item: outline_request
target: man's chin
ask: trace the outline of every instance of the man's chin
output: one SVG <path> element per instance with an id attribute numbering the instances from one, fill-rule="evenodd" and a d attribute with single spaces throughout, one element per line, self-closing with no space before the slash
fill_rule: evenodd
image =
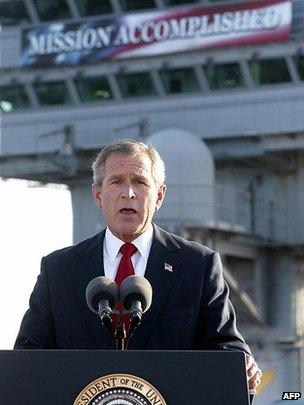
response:
<path id="1" fill-rule="evenodd" d="M 140 227 L 134 225 L 132 226 L 125 226 L 120 228 L 117 233 L 112 231 L 113 234 L 125 242 L 131 242 L 135 239 L 142 233 L 145 231 L 140 228 Z"/>

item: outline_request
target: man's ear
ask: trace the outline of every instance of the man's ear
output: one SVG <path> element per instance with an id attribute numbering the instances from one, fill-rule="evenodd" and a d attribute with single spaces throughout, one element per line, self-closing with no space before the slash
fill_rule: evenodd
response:
<path id="1" fill-rule="evenodd" d="M 157 195 L 156 208 L 154 209 L 158 210 L 161 206 L 165 197 L 166 190 L 167 188 L 165 184 L 161 184 L 163 185 L 159 186 Z"/>
<path id="2" fill-rule="evenodd" d="M 93 182 L 91 186 L 92 193 L 95 203 L 98 206 L 96 207 L 102 208 L 101 188 L 102 187 L 97 187 Z"/>

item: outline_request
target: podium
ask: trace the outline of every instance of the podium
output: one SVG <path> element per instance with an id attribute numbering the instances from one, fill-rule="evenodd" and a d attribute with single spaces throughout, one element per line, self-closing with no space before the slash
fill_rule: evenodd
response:
<path id="1" fill-rule="evenodd" d="M 104 404 L 157 405 L 249 405 L 249 400 L 246 377 L 244 353 L 228 351 L 139 351 L 67 350 L 18 350 L 14 351 L 0 351 L 0 403 L 14 405 L 22 403 L 36 405 L 100 405 Z"/>

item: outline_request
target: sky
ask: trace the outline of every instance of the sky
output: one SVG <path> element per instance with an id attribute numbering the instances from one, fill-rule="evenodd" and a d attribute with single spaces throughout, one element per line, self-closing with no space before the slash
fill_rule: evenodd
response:
<path id="1" fill-rule="evenodd" d="M 28 300 L 40 270 L 41 257 L 55 250 L 72 244 L 72 212 L 70 192 L 64 186 L 52 185 L 41 187 L 37 183 L 18 180 L 0 180 L 0 320 L 1 324 L 0 343 L 0 350 L 13 348 L 14 342 L 17 335 L 22 317 L 28 307 Z"/>

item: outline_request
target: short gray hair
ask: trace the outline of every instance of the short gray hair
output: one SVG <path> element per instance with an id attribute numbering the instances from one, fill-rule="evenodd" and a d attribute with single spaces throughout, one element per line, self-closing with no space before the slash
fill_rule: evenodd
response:
<path id="1" fill-rule="evenodd" d="M 93 181 L 96 186 L 101 186 L 103 181 L 105 165 L 106 161 L 111 154 L 115 152 L 125 154 L 130 156 L 143 155 L 144 154 L 150 158 L 152 170 L 152 175 L 157 186 L 158 185 L 162 185 L 165 180 L 165 166 L 163 161 L 158 152 L 152 145 L 148 145 L 144 143 L 135 140 L 127 139 L 123 139 L 114 142 L 108 145 L 101 150 L 92 164 L 93 177 Z"/>

